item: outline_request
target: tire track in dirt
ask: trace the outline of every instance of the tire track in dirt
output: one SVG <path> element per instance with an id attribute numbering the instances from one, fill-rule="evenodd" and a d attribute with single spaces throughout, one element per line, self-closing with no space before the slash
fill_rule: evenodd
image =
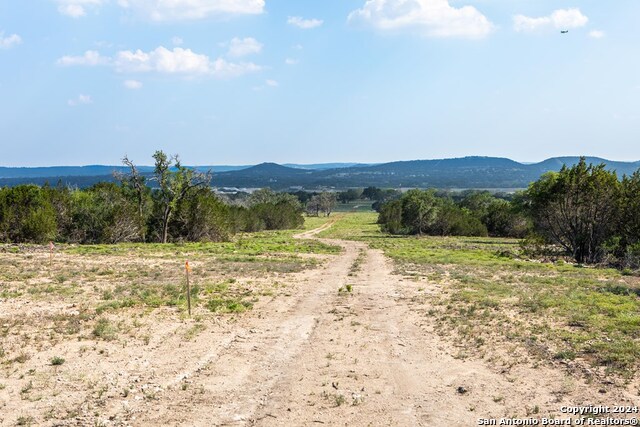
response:
<path id="1" fill-rule="evenodd" d="M 146 402 L 135 411 L 144 415 L 137 422 L 147 425 L 166 423 L 173 425 L 229 425 L 245 423 L 265 400 L 272 387 L 309 341 L 317 324 L 318 315 L 328 300 L 337 298 L 335 293 L 341 276 L 326 274 L 327 266 L 299 274 L 296 299 L 292 301 L 281 301 L 277 299 L 262 310 L 257 317 L 247 317 L 236 326 L 232 335 L 224 338 L 224 344 L 213 343 L 211 351 L 199 359 L 190 363 L 191 367 L 170 381 L 166 386 L 176 388 L 181 383 L 188 383 L 188 388 L 194 390 L 190 395 L 177 398 L 166 393 L 156 402 Z M 349 250 L 340 256 L 333 258 L 329 268 L 347 272 L 358 253 Z M 324 227 L 296 236 L 300 238 L 306 238 L 327 228 L 326 223 Z"/>
<path id="2" fill-rule="evenodd" d="M 435 321 L 428 315 L 430 302 L 414 303 L 420 284 L 394 276 L 392 262 L 381 252 L 359 242 L 319 239 L 324 242 L 341 246 L 344 251 L 320 268 L 298 274 L 295 296 L 285 302 L 278 298 L 234 327 L 233 338 L 207 355 L 207 359 L 193 362 L 188 381 L 189 393 L 166 393 L 157 401 L 145 402 L 134 425 L 158 425 L 209 426 L 213 425 L 304 426 L 311 425 L 386 426 L 477 426 L 477 418 L 525 417 L 536 411 L 558 415 L 561 404 L 596 404 L 604 398 L 593 388 L 554 368 L 517 366 L 506 373 L 477 358 L 456 358 L 457 347 L 433 332 Z M 312 238 L 330 225 L 301 234 L 301 238 Z M 629 396 L 605 397 L 621 403 Z M 426 292 L 436 292 L 436 286 L 427 284 Z M 352 292 L 345 291 L 347 285 L 351 285 Z"/>

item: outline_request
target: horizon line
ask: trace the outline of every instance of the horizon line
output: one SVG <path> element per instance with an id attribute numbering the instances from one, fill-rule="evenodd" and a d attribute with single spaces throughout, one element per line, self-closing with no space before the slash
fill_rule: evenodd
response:
<path id="1" fill-rule="evenodd" d="M 364 165 L 379 165 L 392 163 L 418 161 L 429 161 L 456 160 L 472 158 L 499 159 L 508 160 L 525 165 L 529 165 L 541 163 L 552 159 L 575 158 L 585 157 L 588 158 L 594 158 L 610 162 L 627 163 L 640 163 L 640 159 L 636 160 L 618 160 L 610 159 L 594 155 L 566 155 L 549 157 L 539 161 L 518 161 L 507 157 L 491 156 L 469 155 L 470 156 L 453 157 L 394 160 L 381 162 L 349 161 L 334 161 L 307 163 L 301 163 L 288 161 L 281 163 L 273 161 L 264 161 L 259 163 L 249 164 L 227 164 L 225 163 L 196 165 L 192 164 L 184 166 L 197 168 L 208 167 L 247 167 L 247 168 L 264 164 L 276 164 L 281 166 L 294 165 L 299 166 L 320 165 L 341 164 Z M 113 164 L 85 164 L 81 165 L 55 165 L 33 166 L 8 166 L 0 165 L 0 168 L 26 169 L 47 168 L 91 167 L 126 167 L 128 166 Z M 140 164 L 135 167 L 153 167 L 153 165 Z"/>

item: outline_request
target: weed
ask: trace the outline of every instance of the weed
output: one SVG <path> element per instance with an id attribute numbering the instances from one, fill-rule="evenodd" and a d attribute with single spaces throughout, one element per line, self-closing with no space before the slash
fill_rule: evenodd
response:
<path id="1" fill-rule="evenodd" d="M 196 323 L 196 324 L 189 329 L 188 329 L 184 335 L 184 339 L 188 341 L 192 340 L 200 333 L 205 330 L 206 330 L 206 326 L 201 323 Z"/>
<path id="2" fill-rule="evenodd" d="M 353 286 L 350 284 L 346 284 L 338 289 L 338 293 L 341 294 L 351 294 L 353 290 Z"/>
<path id="3" fill-rule="evenodd" d="M 334 397 L 334 402 L 336 407 L 340 407 L 342 405 L 346 403 L 346 399 L 344 395 L 340 394 L 335 394 Z"/>
<path id="4" fill-rule="evenodd" d="M 554 359 L 559 360 L 573 360 L 576 358 L 576 354 L 574 351 L 568 350 L 564 350 L 556 353 L 553 357 Z"/>
<path id="5" fill-rule="evenodd" d="M 16 421 L 16 425 L 19 426 L 31 426 L 34 422 L 35 421 L 33 417 L 31 416 L 20 416 Z"/>
<path id="6" fill-rule="evenodd" d="M 116 326 L 113 325 L 109 319 L 105 318 L 100 318 L 96 323 L 92 332 L 94 337 L 102 339 L 106 341 L 110 341 L 116 338 L 117 330 Z"/>
<path id="7" fill-rule="evenodd" d="M 230 298 L 224 299 L 214 298 L 209 300 L 207 304 L 208 309 L 213 312 L 240 313 L 252 308 L 253 308 L 253 303 L 248 301 Z"/>
<path id="8" fill-rule="evenodd" d="M 65 360 L 64 358 L 57 356 L 56 356 L 51 359 L 51 365 L 56 366 L 58 366 L 64 364 Z"/>
<path id="9" fill-rule="evenodd" d="M 32 390 L 33 386 L 33 382 L 31 380 L 21 389 L 20 393 L 23 394 L 27 394 Z"/>

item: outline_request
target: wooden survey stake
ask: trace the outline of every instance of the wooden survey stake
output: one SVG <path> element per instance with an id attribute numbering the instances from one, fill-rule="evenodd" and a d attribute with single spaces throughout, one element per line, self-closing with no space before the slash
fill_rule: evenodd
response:
<path id="1" fill-rule="evenodd" d="M 191 270 L 188 259 L 185 264 L 186 279 L 187 289 L 187 293 L 188 313 L 190 317 L 191 315 L 191 291 L 189 279 L 189 274 Z"/>

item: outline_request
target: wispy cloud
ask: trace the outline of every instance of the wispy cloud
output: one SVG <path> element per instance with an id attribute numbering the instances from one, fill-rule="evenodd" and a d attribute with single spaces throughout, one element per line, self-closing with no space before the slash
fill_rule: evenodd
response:
<path id="1" fill-rule="evenodd" d="M 64 56 L 58 59 L 57 64 L 63 66 L 91 66 L 106 65 L 110 62 L 110 58 L 99 55 L 101 54 L 97 51 L 89 50 L 80 56 Z"/>
<path id="2" fill-rule="evenodd" d="M 605 32 L 600 30 L 593 30 L 589 32 L 589 37 L 597 39 L 600 39 L 605 37 Z"/>
<path id="3" fill-rule="evenodd" d="M 16 46 L 22 43 L 22 39 L 19 35 L 15 34 L 12 34 L 5 37 L 4 32 L 0 32 L 0 49 L 8 49 Z"/>
<path id="4" fill-rule="evenodd" d="M 289 16 L 287 22 L 287 23 L 293 26 L 297 27 L 301 29 L 311 29 L 319 27 L 325 22 L 319 19 L 305 19 L 299 16 Z"/>
<path id="5" fill-rule="evenodd" d="M 249 37 L 241 39 L 239 38 L 234 38 L 229 42 L 229 46 L 228 55 L 236 58 L 259 53 L 262 51 L 263 45 L 254 38 Z"/>
<path id="6" fill-rule="evenodd" d="M 88 8 L 96 8 L 102 5 L 106 1 L 102 0 L 55 0 L 58 5 L 58 11 L 62 14 L 74 18 L 78 18 L 86 16 Z"/>
<path id="7" fill-rule="evenodd" d="M 118 0 L 118 4 L 122 7 L 154 21 L 159 21 L 197 20 L 207 18 L 218 15 L 249 14 L 260 14 L 264 12 L 265 0 Z"/>
<path id="8" fill-rule="evenodd" d="M 117 52 L 114 57 L 106 57 L 95 51 L 88 51 L 82 56 L 65 56 L 56 61 L 61 66 L 109 66 L 119 73 L 156 73 L 170 75 L 180 75 L 185 77 L 210 76 L 217 78 L 231 78 L 245 74 L 259 71 L 263 68 L 253 63 L 233 63 L 221 58 L 213 60 L 206 55 L 196 53 L 191 50 L 176 47 L 171 50 L 161 46 L 153 50 L 146 52 L 139 49 L 135 51 L 127 50 Z"/>
<path id="9" fill-rule="evenodd" d="M 69 99 L 67 102 L 68 105 L 72 107 L 91 104 L 93 103 L 91 96 L 82 94 L 81 94 L 76 97 L 77 98 Z"/>
<path id="10" fill-rule="evenodd" d="M 285 60 L 285 64 L 288 65 L 295 65 L 299 63 L 299 60 L 291 58 L 286 58 Z"/>
<path id="11" fill-rule="evenodd" d="M 352 11 L 348 17 L 348 22 L 352 24 L 364 24 L 383 31 L 390 31 L 409 30 L 431 37 L 443 37 L 482 38 L 490 34 L 495 27 L 486 16 L 472 6 L 453 7 L 448 0 L 367 0 L 362 8 Z"/>
<path id="12" fill-rule="evenodd" d="M 523 15 L 517 15 L 513 17 L 513 22 L 515 31 L 522 32 L 530 32 L 547 28 L 564 29 L 573 29 L 585 26 L 588 22 L 589 18 L 583 14 L 578 8 L 572 8 L 570 9 L 560 9 L 553 11 L 550 15 L 541 17 L 530 17 Z"/>
<path id="13" fill-rule="evenodd" d="M 135 80 L 126 80 L 123 82 L 123 86 L 128 89 L 133 90 L 137 90 L 142 88 L 143 87 L 143 83 L 139 81 Z"/>

